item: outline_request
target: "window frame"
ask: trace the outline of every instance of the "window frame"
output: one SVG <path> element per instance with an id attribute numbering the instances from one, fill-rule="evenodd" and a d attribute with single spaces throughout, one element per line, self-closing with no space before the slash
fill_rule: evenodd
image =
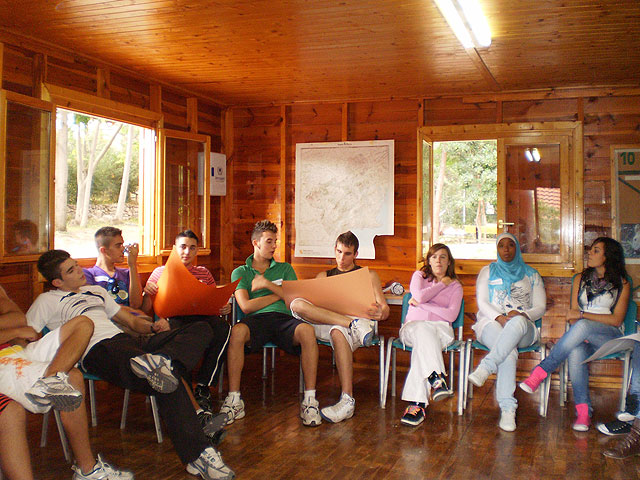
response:
<path id="1" fill-rule="evenodd" d="M 506 212 L 505 202 L 506 196 L 506 145 L 522 143 L 560 143 L 561 225 L 561 250 L 559 254 L 523 254 L 523 258 L 544 276 L 568 277 L 583 269 L 584 210 L 583 193 L 583 139 L 581 122 L 530 122 L 518 123 L 481 124 L 418 127 L 417 140 L 417 213 L 416 217 L 417 233 L 416 265 L 421 266 L 423 259 L 423 209 L 425 198 L 423 187 L 423 141 L 430 145 L 429 160 L 429 187 L 428 198 L 431 223 L 433 214 L 433 146 L 435 142 L 480 140 L 497 139 L 497 187 L 498 203 L 497 207 L 498 219 L 504 221 Z M 460 274 L 477 274 L 490 260 L 456 259 L 456 271 Z M 433 229 L 429 228 L 428 245 L 433 243 Z M 505 229 L 498 227 L 498 234 Z"/>
<path id="2" fill-rule="evenodd" d="M 0 235 L 3 240 L 6 236 L 5 222 L 6 216 L 6 170 L 7 164 L 6 159 L 7 103 L 11 102 L 36 109 L 50 112 L 50 124 L 48 169 L 48 214 L 49 220 L 47 236 L 48 240 L 48 248 L 52 248 L 54 239 L 54 231 L 51 227 L 54 219 L 54 198 L 52 194 L 54 189 L 55 147 L 56 143 L 55 114 L 55 106 L 49 102 L 0 88 L 0 197 L 2 201 L 0 208 Z M 0 264 L 36 262 L 42 252 L 24 255 L 7 255 L 4 240 L 0 244 Z"/>

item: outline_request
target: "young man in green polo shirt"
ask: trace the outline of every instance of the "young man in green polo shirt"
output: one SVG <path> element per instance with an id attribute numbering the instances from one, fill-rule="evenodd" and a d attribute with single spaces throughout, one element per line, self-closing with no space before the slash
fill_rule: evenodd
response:
<path id="1" fill-rule="evenodd" d="M 318 348 L 314 330 L 312 326 L 292 317 L 285 304 L 282 286 L 282 280 L 298 280 L 290 263 L 276 262 L 273 258 L 276 247 L 278 229 L 275 224 L 267 220 L 256 223 L 251 237 L 254 253 L 247 258 L 246 264 L 235 269 L 231 276 L 232 281 L 241 279 L 236 288 L 235 298 L 246 317 L 233 326 L 227 352 L 229 379 L 229 392 L 220 411 L 227 415 L 227 425 L 245 416 L 244 403 L 240 395 L 240 382 L 244 363 L 245 347 L 251 353 L 260 352 L 266 343 L 272 342 L 291 354 L 300 355 L 305 385 L 304 398 L 302 402 L 300 415 L 305 426 L 318 426 L 321 422 L 318 402 L 315 397 L 315 391 L 318 357 Z"/>

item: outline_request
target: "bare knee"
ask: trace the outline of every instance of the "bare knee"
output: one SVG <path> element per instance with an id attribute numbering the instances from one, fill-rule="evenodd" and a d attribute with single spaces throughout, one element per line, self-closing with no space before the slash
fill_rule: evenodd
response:
<path id="1" fill-rule="evenodd" d="M 317 345 L 314 327 L 306 323 L 302 323 L 296 327 L 294 335 L 294 339 L 302 346 L 308 346 L 315 345 L 317 349 Z"/>
<path id="2" fill-rule="evenodd" d="M 94 331 L 94 323 L 92 319 L 84 315 L 79 316 L 75 317 L 66 323 L 61 327 L 61 332 L 65 339 L 74 334 L 81 336 L 87 339 L 91 337 Z"/>
<path id="3" fill-rule="evenodd" d="M 232 327 L 230 339 L 230 345 L 243 345 L 249 341 L 250 337 L 250 332 L 249 328 L 246 324 L 242 323 L 237 323 Z"/>
<path id="4" fill-rule="evenodd" d="M 71 385 L 82 393 L 84 393 L 84 379 L 83 374 L 76 368 L 72 368 L 68 373 L 69 378 L 69 382 Z"/>

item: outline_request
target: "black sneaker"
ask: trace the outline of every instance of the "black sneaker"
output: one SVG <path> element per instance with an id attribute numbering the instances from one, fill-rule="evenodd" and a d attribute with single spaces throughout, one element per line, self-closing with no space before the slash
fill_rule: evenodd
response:
<path id="1" fill-rule="evenodd" d="M 599 423 L 597 426 L 597 430 L 602 433 L 610 436 L 623 435 L 629 433 L 631 430 L 631 424 L 623 421 L 615 420 L 610 422 L 604 423 Z"/>
<path id="2" fill-rule="evenodd" d="M 204 410 L 210 412 L 212 411 L 212 400 L 210 390 L 208 386 L 197 384 L 194 391 L 194 396 L 199 406 Z"/>
<path id="3" fill-rule="evenodd" d="M 227 415 L 223 413 L 213 414 L 210 412 L 202 410 L 197 415 L 204 433 L 208 437 L 223 429 L 226 423 Z"/>
<path id="4" fill-rule="evenodd" d="M 425 417 L 425 409 L 418 405 L 409 405 L 406 409 L 401 419 L 401 423 L 407 425 L 411 426 L 415 426 L 419 425 L 424 421 Z"/>
<path id="5" fill-rule="evenodd" d="M 448 389 L 445 378 L 442 374 L 438 374 L 434 372 L 429 376 L 428 380 L 431 386 L 431 398 L 434 403 L 438 401 L 449 397 L 453 395 L 453 392 Z"/>

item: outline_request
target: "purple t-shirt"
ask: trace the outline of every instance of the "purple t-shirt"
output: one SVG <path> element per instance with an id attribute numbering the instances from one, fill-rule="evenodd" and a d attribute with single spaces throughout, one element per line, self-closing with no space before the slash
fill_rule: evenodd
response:
<path id="1" fill-rule="evenodd" d="M 83 268 L 88 285 L 97 285 L 105 288 L 110 295 L 116 302 L 121 305 L 129 306 L 129 269 L 116 268 L 114 276 L 110 277 L 105 271 L 95 264 L 92 268 Z"/>

